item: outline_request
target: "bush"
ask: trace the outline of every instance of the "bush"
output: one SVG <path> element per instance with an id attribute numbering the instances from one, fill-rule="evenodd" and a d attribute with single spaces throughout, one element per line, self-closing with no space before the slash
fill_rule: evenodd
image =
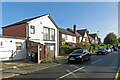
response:
<path id="1" fill-rule="evenodd" d="M 108 45 L 104 44 L 102 44 L 98 47 L 101 48 L 112 48 L 113 46 L 109 44 Z"/>
<path id="2" fill-rule="evenodd" d="M 76 44 L 76 46 L 71 46 L 65 45 L 60 47 L 60 55 L 67 55 L 73 52 L 74 50 L 79 49 L 85 49 L 89 50 L 90 49 L 90 45 L 89 44 L 85 44 L 79 43 L 80 44 Z"/>

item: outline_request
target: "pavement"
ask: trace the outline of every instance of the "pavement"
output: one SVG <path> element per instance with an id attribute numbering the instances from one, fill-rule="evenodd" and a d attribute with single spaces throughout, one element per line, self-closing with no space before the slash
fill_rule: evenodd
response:
<path id="1" fill-rule="evenodd" d="M 3 78 L 4 79 L 12 77 L 17 76 L 24 74 L 29 73 L 40 70 L 46 69 L 52 67 L 54 67 L 60 65 L 62 59 L 63 60 L 67 57 L 65 56 L 59 56 L 56 58 L 57 62 L 47 63 L 43 63 L 39 64 L 30 62 L 29 63 L 25 60 L 16 61 L 10 62 L 0 62 L 1 68 L 0 66 L 0 71 L 2 76 L 0 76 L 0 78 Z"/>
<path id="2" fill-rule="evenodd" d="M 67 61 L 66 56 L 61 56 L 57 57 L 58 63 L 41 64 L 32 64 L 34 65 L 30 64 L 30 65 L 34 66 L 30 68 L 29 66 L 25 68 L 25 66 L 23 70 L 21 69 L 23 68 L 18 68 L 19 72 L 17 71 L 16 71 L 18 75 L 14 77 L 5 79 L 3 80 L 20 80 L 18 79 L 22 80 L 25 79 L 25 80 L 29 79 L 27 80 L 33 79 L 37 80 L 37 79 L 39 80 L 40 79 L 44 80 L 49 79 L 54 80 L 52 79 L 59 80 L 67 80 L 65 79 L 70 80 L 71 78 L 71 80 L 75 79 L 73 80 L 119 80 L 119 68 L 118 70 L 120 57 L 119 55 L 119 51 L 115 51 L 117 52 L 113 52 L 107 55 L 92 55 L 92 57 L 90 61 L 86 61 L 83 63 L 76 63 L 68 64 Z M 23 74 L 25 70 L 31 72 Z M 46 64 L 46 69 L 45 67 Z M 3 72 L 5 72 L 4 70 Z M 116 77 L 117 75 L 117 79 Z"/>

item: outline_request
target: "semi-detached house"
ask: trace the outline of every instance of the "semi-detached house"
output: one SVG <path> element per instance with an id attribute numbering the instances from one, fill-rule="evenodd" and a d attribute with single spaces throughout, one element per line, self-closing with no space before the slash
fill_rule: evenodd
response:
<path id="1" fill-rule="evenodd" d="M 62 46 L 60 45 L 64 43 L 62 41 L 64 40 L 66 45 L 73 46 L 76 44 L 76 35 L 70 32 L 65 29 L 61 28 L 59 28 L 59 46 Z"/>
<path id="2" fill-rule="evenodd" d="M 92 34 L 89 34 L 90 38 L 91 37 L 90 41 L 91 39 L 91 45 L 93 43 L 98 44 L 98 37 L 96 33 Z"/>
<path id="3" fill-rule="evenodd" d="M 76 25 L 73 26 L 74 29 L 68 28 L 66 29 L 70 32 L 71 32 L 77 36 L 76 39 L 76 43 L 77 43 L 90 44 L 89 33 L 90 32 L 86 29 L 84 29 L 76 30 Z"/>
<path id="4" fill-rule="evenodd" d="M 27 38 L 31 41 L 38 42 L 38 43 L 43 44 L 47 46 L 47 52 L 48 56 L 49 54 L 53 56 L 54 57 L 58 55 L 59 55 L 59 36 L 58 38 L 59 34 L 58 27 L 49 14 L 45 14 L 47 15 L 44 15 L 28 19 L 23 20 L 19 22 L 12 24 L 2 28 L 3 30 L 3 36 L 19 37 L 23 37 Z"/>

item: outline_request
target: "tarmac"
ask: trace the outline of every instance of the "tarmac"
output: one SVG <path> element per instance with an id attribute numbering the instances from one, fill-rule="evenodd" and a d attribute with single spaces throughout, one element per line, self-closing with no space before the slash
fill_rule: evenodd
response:
<path id="1" fill-rule="evenodd" d="M 61 65 L 62 60 L 66 59 L 68 57 L 64 56 L 59 56 L 56 58 L 57 62 L 45 63 L 38 64 L 36 63 L 31 62 L 27 62 L 27 60 L 14 61 L 4 62 L 0 62 L 0 76 L 1 74 L 0 79 L 10 78 L 11 77 L 17 76 L 23 74 L 29 73 L 40 70 L 52 67 Z"/>

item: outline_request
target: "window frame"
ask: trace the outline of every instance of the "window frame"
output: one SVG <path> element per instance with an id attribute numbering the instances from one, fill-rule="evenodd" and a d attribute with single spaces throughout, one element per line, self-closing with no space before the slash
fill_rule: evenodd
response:
<path id="1" fill-rule="evenodd" d="M 30 26 L 30 34 L 35 34 L 35 26 L 31 25 Z M 34 32 L 31 31 L 32 29 L 33 31 Z"/>
<path id="2" fill-rule="evenodd" d="M 44 25 L 43 30 L 43 40 L 46 41 L 55 41 L 55 29 L 53 28 L 45 27 Z M 49 38 L 47 39 L 44 38 L 44 28 L 47 28 L 48 30 L 48 34 Z M 54 39 L 52 39 L 54 40 L 50 39 L 51 35 L 50 33 L 52 32 L 49 31 L 54 30 Z"/>
<path id="3" fill-rule="evenodd" d="M 74 41 L 74 36 L 72 36 L 72 41 Z"/>
<path id="4" fill-rule="evenodd" d="M 21 51 L 22 49 L 22 42 L 17 42 L 15 42 L 16 46 L 16 51 Z M 18 43 L 19 43 L 21 43 L 19 45 L 21 46 L 18 46 Z M 20 49 L 17 49 L 17 47 L 20 47 Z"/>

